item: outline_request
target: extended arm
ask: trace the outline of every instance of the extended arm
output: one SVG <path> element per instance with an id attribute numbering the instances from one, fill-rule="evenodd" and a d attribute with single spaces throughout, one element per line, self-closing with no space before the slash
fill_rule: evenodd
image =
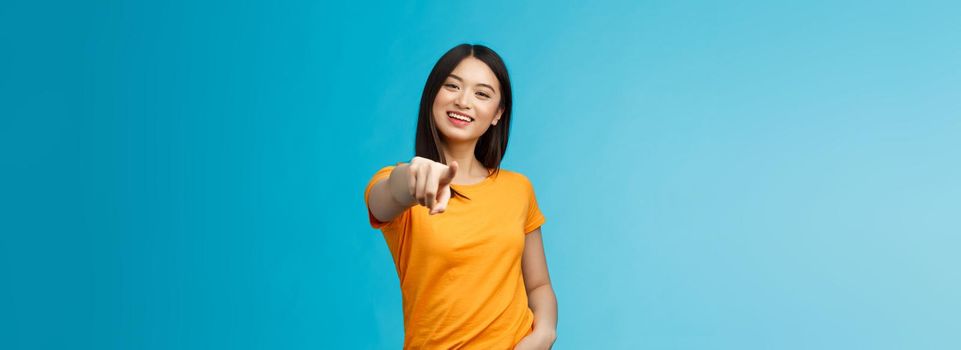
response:
<path id="1" fill-rule="evenodd" d="M 377 220 L 384 222 L 388 222 L 408 208 L 416 203 L 413 197 L 409 194 L 408 183 L 410 178 L 409 163 L 403 163 L 392 170 L 390 176 L 377 182 L 371 189 L 369 196 L 369 204 L 371 212 Z"/>
<path id="2" fill-rule="evenodd" d="M 371 187 L 369 198 L 369 205 L 371 213 L 378 220 L 382 222 L 388 222 L 415 204 L 423 205 L 431 209 L 430 214 L 443 213 L 446 209 L 447 203 L 450 198 L 450 183 L 458 170 L 456 160 L 449 166 L 421 157 L 414 157 L 410 163 L 403 163 L 394 168 L 388 178 L 379 181 Z"/>

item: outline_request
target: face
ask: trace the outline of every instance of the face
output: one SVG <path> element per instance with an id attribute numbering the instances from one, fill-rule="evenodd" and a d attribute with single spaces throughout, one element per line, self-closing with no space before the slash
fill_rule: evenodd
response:
<path id="1" fill-rule="evenodd" d="M 473 57 L 467 57 L 459 63 L 443 83 L 433 103 L 432 114 L 436 125 L 445 142 L 476 142 L 489 128 L 497 124 L 503 111 L 500 107 L 501 95 L 499 82 L 491 69 L 483 62 Z"/>

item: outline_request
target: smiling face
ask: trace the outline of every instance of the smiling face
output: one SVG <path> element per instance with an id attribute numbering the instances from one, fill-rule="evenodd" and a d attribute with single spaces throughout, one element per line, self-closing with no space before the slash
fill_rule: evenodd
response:
<path id="1" fill-rule="evenodd" d="M 432 108 L 432 116 L 437 127 L 445 142 L 476 142 L 490 127 L 498 122 L 504 109 L 500 106 L 501 97 L 500 84 L 494 73 L 484 62 L 473 57 L 467 57 L 460 62 L 446 79 L 435 97 Z"/>

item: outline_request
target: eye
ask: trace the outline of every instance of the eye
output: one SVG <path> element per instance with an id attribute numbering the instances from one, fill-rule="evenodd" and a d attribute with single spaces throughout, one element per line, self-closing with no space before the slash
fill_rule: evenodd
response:
<path id="1" fill-rule="evenodd" d="M 478 92 L 477 94 L 486 98 L 490 98 L 491 97 L 487 94 L 482 92 Z"/>
<path id="2" fill-rule="evenodd" d="M 449 83 L 443 85 L 446 87 L 457 88 L 458 88 L 455 84 Z"/>

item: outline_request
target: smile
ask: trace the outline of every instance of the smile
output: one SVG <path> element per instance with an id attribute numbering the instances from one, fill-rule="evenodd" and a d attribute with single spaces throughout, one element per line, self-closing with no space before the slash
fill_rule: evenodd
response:
<path id="1" fill-rule="evenodd" d="M 451 111 L 447 112 L 448 117 L 462 121 L 466 123 L 470 123 L 475 119 L 465 114 L 460 113 Z"/>

